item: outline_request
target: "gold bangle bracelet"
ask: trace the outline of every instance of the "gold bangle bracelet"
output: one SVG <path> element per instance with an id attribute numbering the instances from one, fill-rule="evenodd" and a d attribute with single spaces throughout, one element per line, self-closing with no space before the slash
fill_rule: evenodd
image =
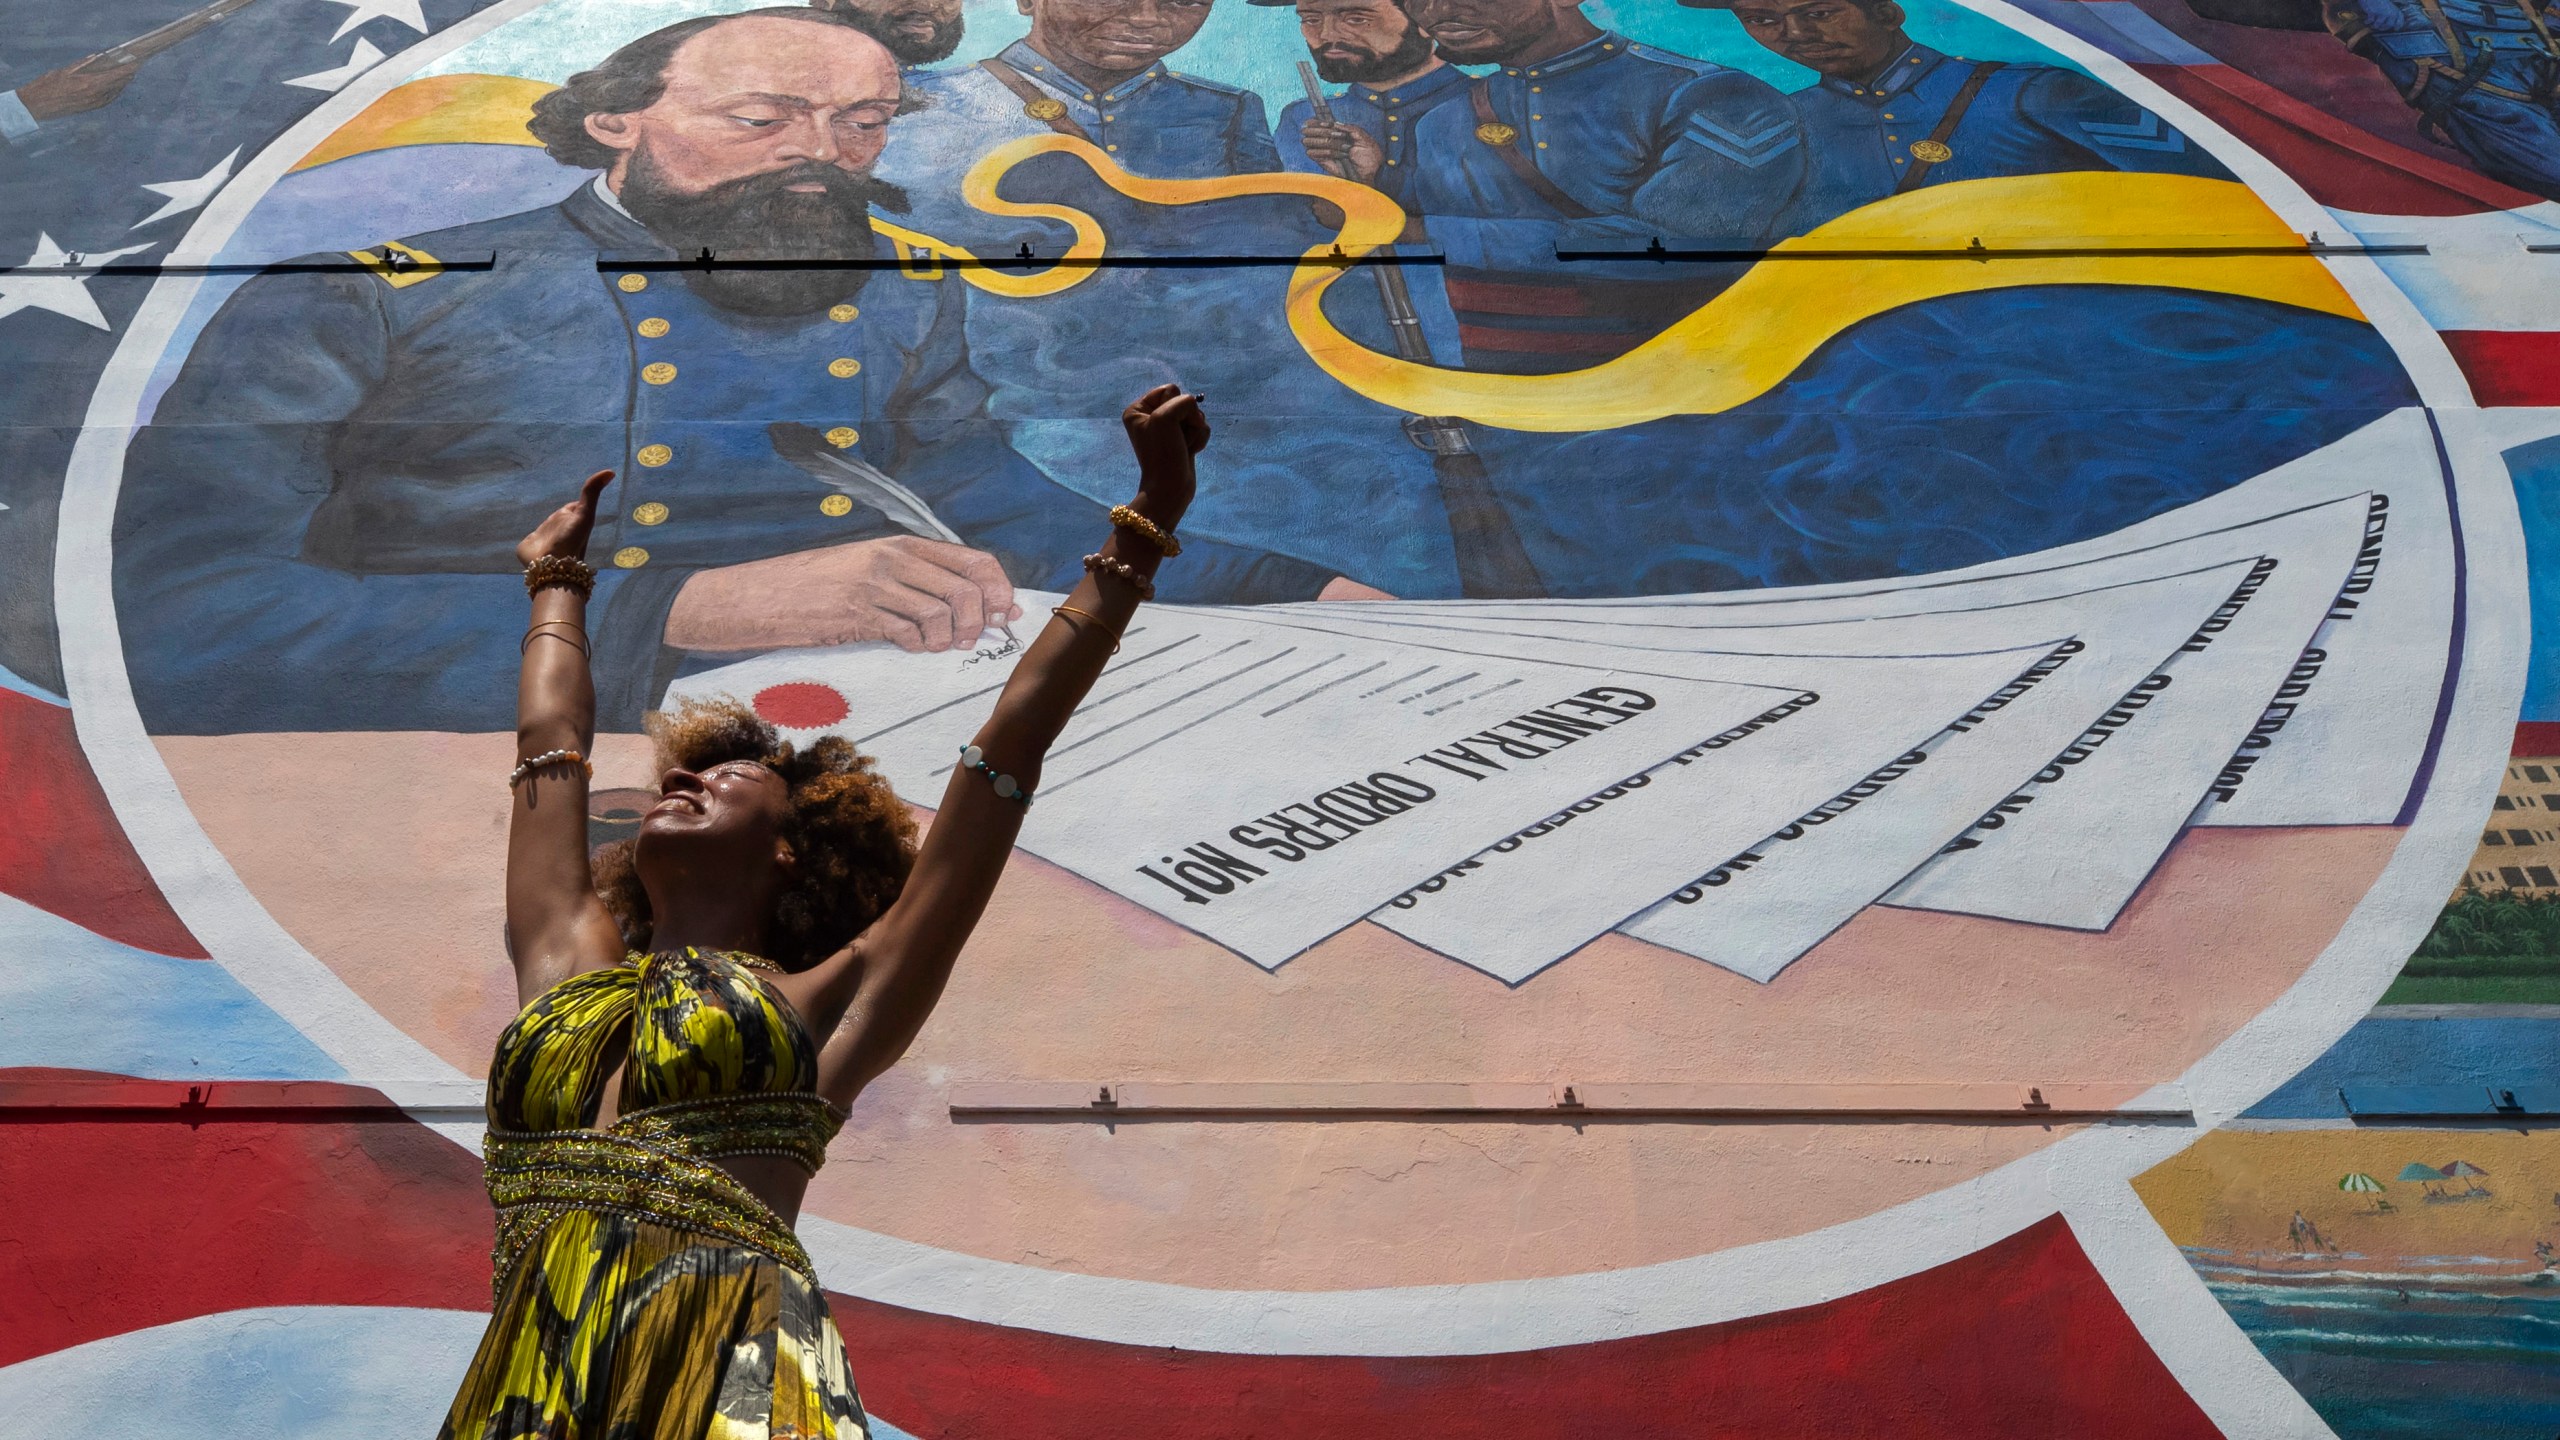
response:
<path id="1" fill-rule="evenodd" d="M 1178 539 L 1150 518 L 1127 504 L 1114 506 L 1108 517 L 1114 526 L 1132 531 L 1167 558 L 1179 556 L 1182 547 Z"/>
<path id="2" fill-rule="evenodd" d="M 592 649 L 582 628 L 574 622 L 563 620 L 537 622 L 529 628 L 520 644 L 520 655 L 528 651 L 533 638 L 564 628 L 573 634 L 553 636 L 571 644 L 584 655 L 592 659 Z"/>
<path id="3" fill-rule="evenodd" d="M 1113 641 L 1112 653 L 1117 654 L 1121 647 L 1120 632 L 1113 630 L 1100 617 L 1078 607 L 1062 604 L 1053 607 L 1053 614 L 1072 614 L 1091 621 L 1110 635 Z"/>

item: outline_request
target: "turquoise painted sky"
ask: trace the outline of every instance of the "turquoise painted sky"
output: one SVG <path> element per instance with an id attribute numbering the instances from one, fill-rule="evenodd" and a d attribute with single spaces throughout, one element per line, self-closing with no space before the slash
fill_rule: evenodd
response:
<path id="1" fill-rule="evenodd" d="M 640 34 L 690 16 L 750 9 L 770 0 L 557 0 L 432 64 L 423 74 L 491 72 L 557 82 Z M 1200 35 L 1171 60 L 1176 69 L 1261 92 L 1271 112 L 1303 92 L 1294 65 L 1305 56 L 1290 9 L 1251 5 L 1242 0 L 1218 0 Z M 1813 73 L 1776 57 L 1749 40 L 1726 12 L 1688 9 L 1665 0 L 1590 0 L 1587 10 L 1594 20 L 1650 44 L 1749 71 L 1790 92 L 1811 83 Z M 1949 0 L 1904 0 L 1912 34 L 1940 48 L 1973 58 L 2066 63 L 2033 41 Z M 968 37 L 954 64 L 991 55 L 1027 32 L 1028 22 L 1011 0 L 970 0 L 967 12 Z"/>

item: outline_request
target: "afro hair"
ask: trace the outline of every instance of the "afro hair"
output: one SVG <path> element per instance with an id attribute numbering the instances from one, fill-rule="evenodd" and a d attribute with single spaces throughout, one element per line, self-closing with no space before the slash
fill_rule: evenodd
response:
<path id="1" fill-rule="evenodd" d="M 916 829 L 913 817 L 871 760 L 842 738 L 826 737 L 804 748 L 795 747 L 742 701 L 724 698 L 710 701 L 685 700 L 676 714 L 654 717 L 651 726 L 660 766 L 699 771 L 737 760 L 754 761 L 777 773 L 787 785 L 789 812 L 781 835 L 798 861 L 794 883 L 778 898 L 768 934 L 774 961 L 794 971 L 815 964 L 859 935 L 897 898 L 913 863 Z M 636 866 L 635 839 L 601 846 L 594 855 L 595 886 L 631 949 L 649 950 L 654 921 Z"/>

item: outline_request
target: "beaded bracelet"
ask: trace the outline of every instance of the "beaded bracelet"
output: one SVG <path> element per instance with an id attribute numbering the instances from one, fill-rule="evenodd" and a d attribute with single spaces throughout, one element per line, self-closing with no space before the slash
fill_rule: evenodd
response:
<path id="1" fill-rule="evenodd" d="M 523 760 L 508 776 L 508 786 L 512 790 L 532 774 L 555 765 L 574 764 L 582 768 L 587 778 L 592 779 L 594 766 L 576 749 L 556 749 Z"/>
<path id="2" fill-rule="evenodd" d="M 1022 789 L 1013 776 L 996 772 L 987 762 L 981 747 L 971 743 L 960 748 L 960 763 L 963 768 L 976 770 L 990 777 L 995 792 L 999 797 L 1017 800 L 1026 810 L 1034 803 L 1031 791 Z"/>
<path id="3" fill-rule="evenodd" d="M 1155 597 L 1155 587 L 1152 581 L 1124 561 L 1097 552 L 1083 557 L 1083 567 L 1087 572 L 1097 574 L 1108 573 L 1130 585 L 1142 601 L 1152 601 Z"/>
<path id="4" fill-rule="evenodd" d="M 562 585 L 577 589 L 583 597 L 591 595 L 597 571 L 576 557 L 560 555 L 545 555 L 531 562 L 525 567 L 524 576 L 528 594 L 532 594 L 547 586 Z"/>
<path id="5" fill-rule="evenodd" d="M 1167 558 L 1180 556 L 1182 548 L 1178 539 L 1147 516 L 1127 504 L 1114 506 L 1107 516 L 1115 527 L 1127 529 L 1138 535 Z"/>

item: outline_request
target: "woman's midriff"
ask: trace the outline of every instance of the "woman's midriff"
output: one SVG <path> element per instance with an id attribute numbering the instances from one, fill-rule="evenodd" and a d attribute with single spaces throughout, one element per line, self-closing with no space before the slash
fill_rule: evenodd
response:
<path id="1" fill-rule="evenodd" d="M 784 1157 L 762 1154 L 718 1157 L 711 1161 L 736 1179 L 787 1224 L 794 1224 L 811 1176 L 796 1163 Z M 608 1131 L 617 1117 L 623 1065 L 618 1061 L 606 1074 L 594 1126 L 599 1131 Z"/>
<path id="2" fill-rule="evenodd" d="M 811 1177 L 799 1164 L 784 1156 L 759 1154 L 722 1157 L 711 1161 L 736 1179 L 788 1225 L 796 1225 L 797 1215 Z"/>

